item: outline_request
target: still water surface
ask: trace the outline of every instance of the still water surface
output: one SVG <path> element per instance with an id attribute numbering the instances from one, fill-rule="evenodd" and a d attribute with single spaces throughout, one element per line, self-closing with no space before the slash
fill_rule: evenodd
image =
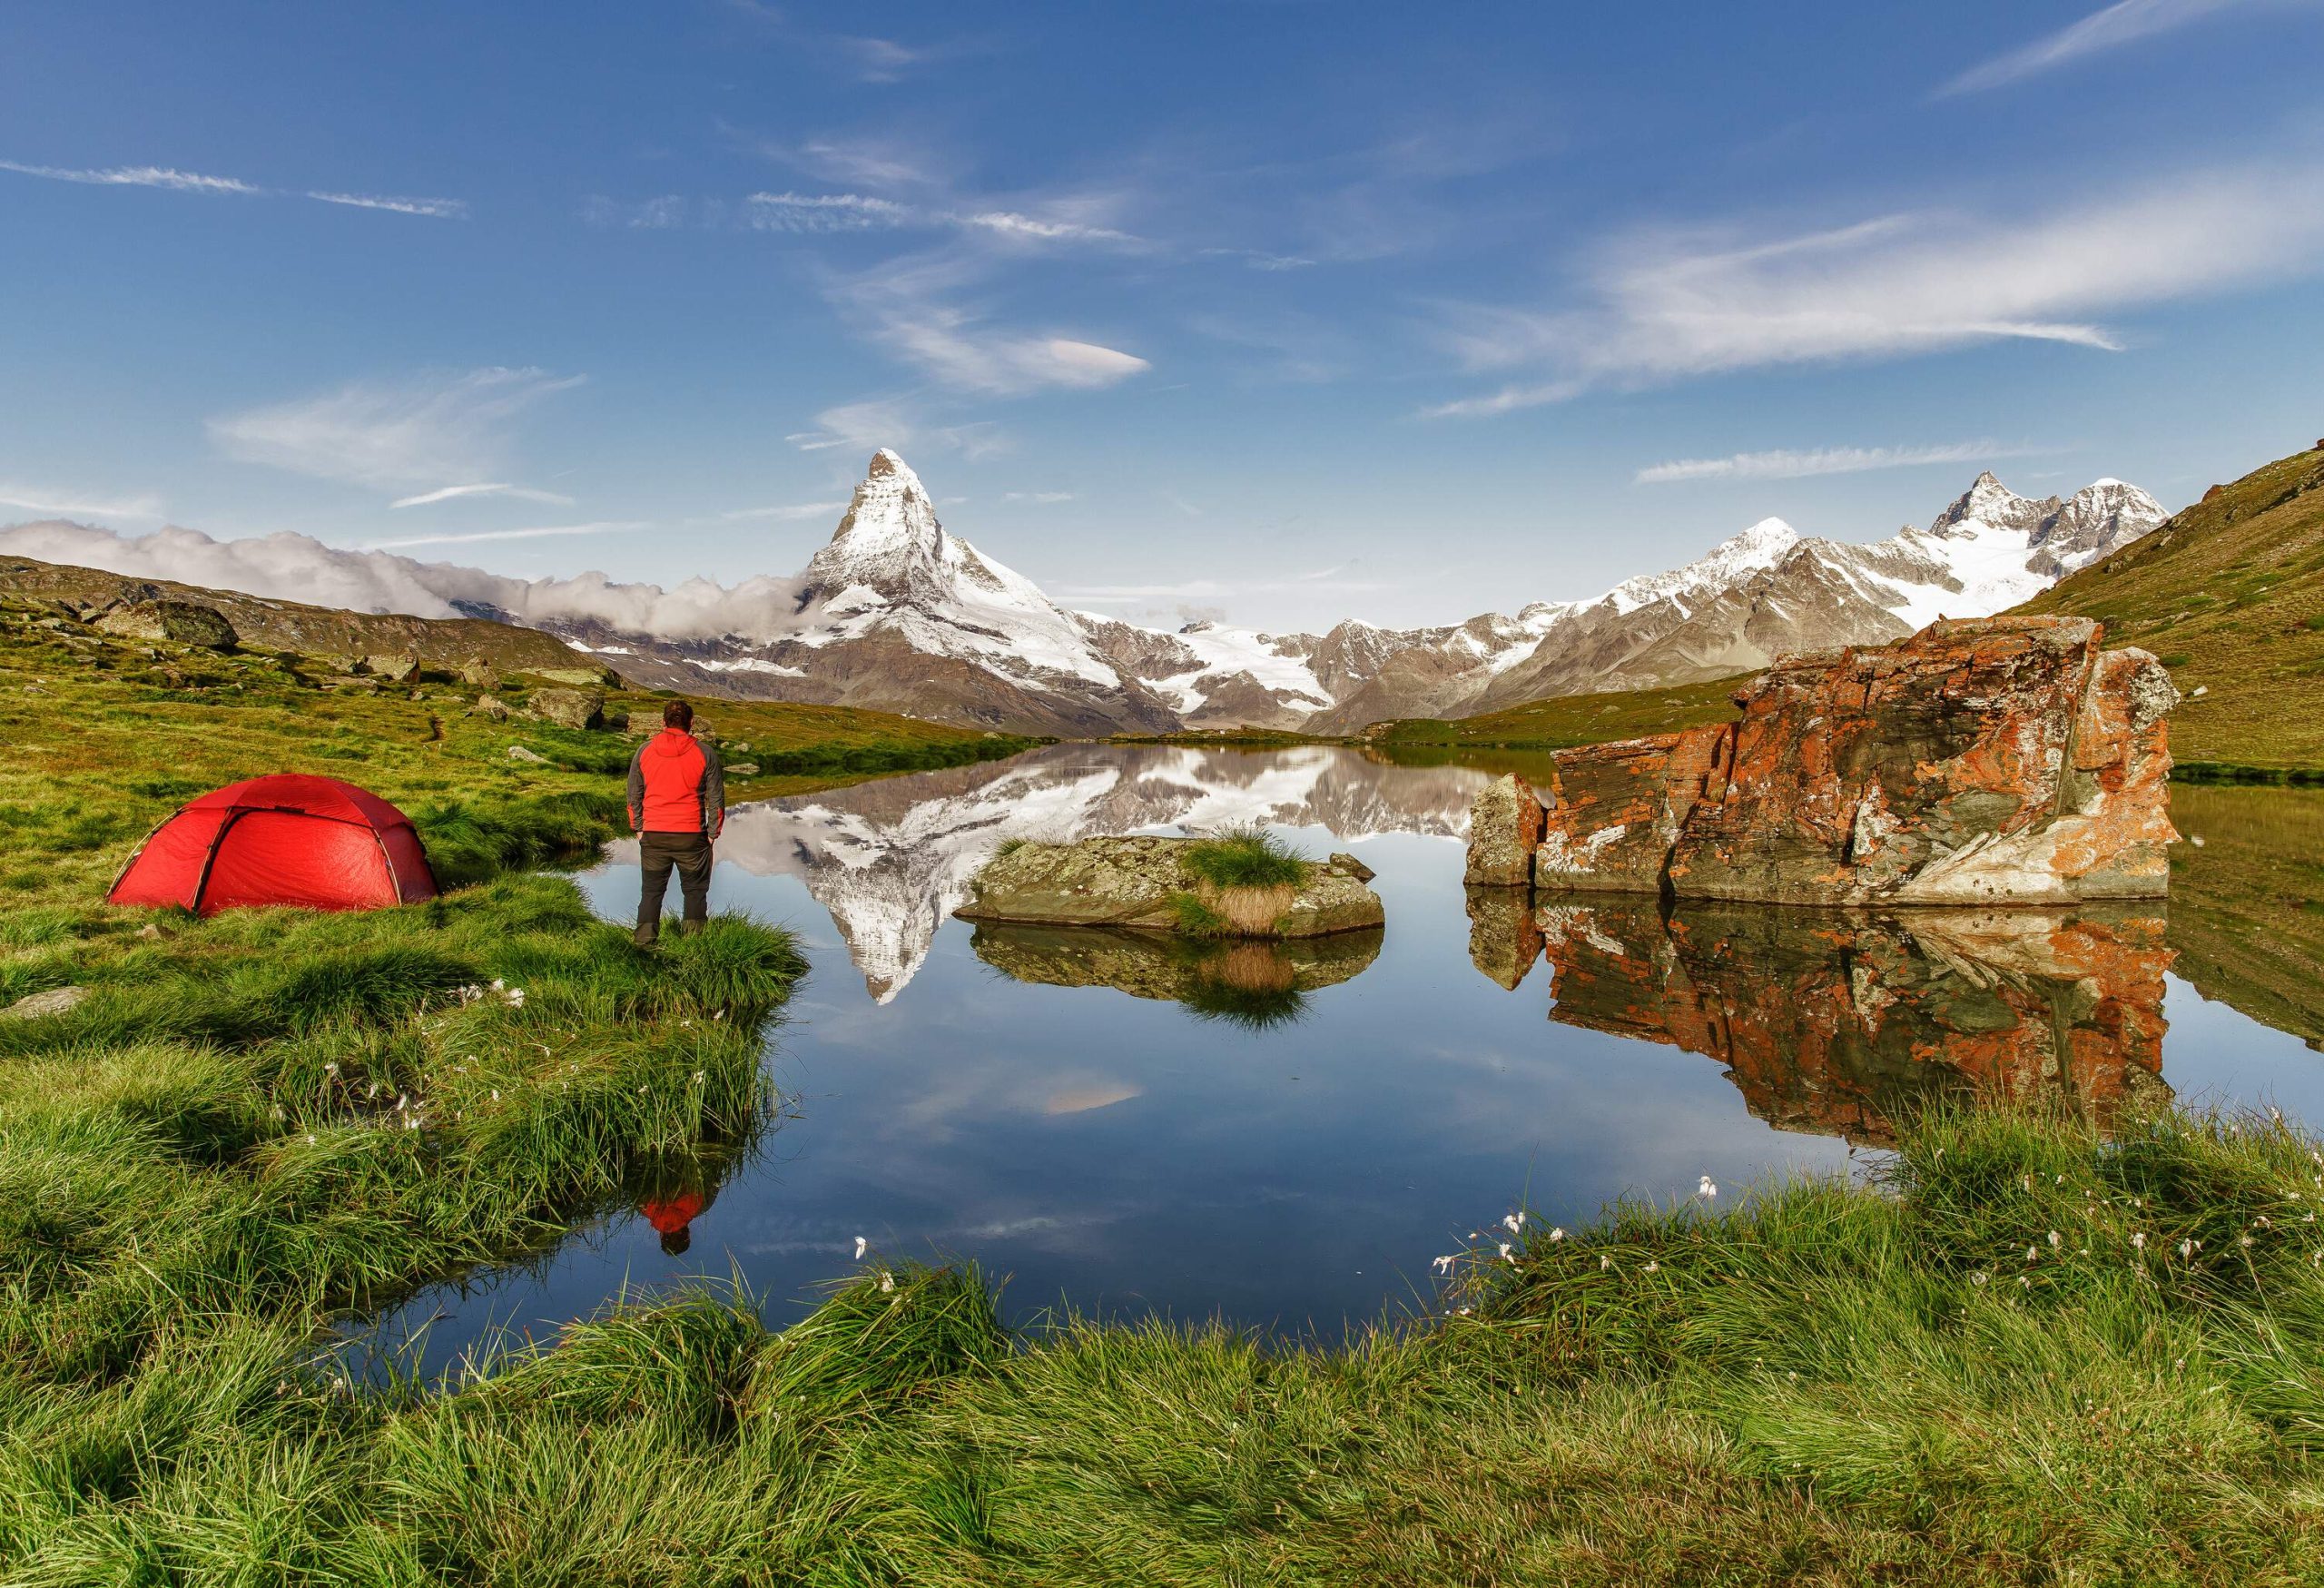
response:
<path id="1" fill-rule="evenodd" d="M 1009 1280 L 1006 1307 L 1019 1322 L 1059 1303 L 1116 1317 L 1152 1312 L 1322 1336 L 1427 1300 L 1431 1261 L 1518 1205 L 1571 1225 L 1623 1196 L 1678 1201 L 1709 1176 L 1728 1198 L 1773 1173 L 1850 1171 L 1886 1141 L 1897 1110 L 1947 1090 L 2049 1096 L 2093 1113 L 2136 1095 L 2260 1105 L 2324 1122 L 2324 1057 L 2178 976 L 2162 909 L 1879 921 L 1768 909 L 1661 913 L 1649 902 L 1605 901 L 1535 912 L 1460 885 L 1466 808 L 1482 770 L 1387 765 L 1337 748 L 1263 753 L 1064 745 L 1015 759 L 736 808 L 719 847 L 712 903 L 791 926 L 813 965 L 768 1046 L 783 1115 L 750 1160 L 661 1189 L 541 1260 L 419 1295 L 373 1337 L 405 1342 L 432 1368 L 504 1329 L 539 1334 L 624 1290 L 739 1273 L 783 1322 L 857 1267 L 858 1237 L 881 1258 L 971 1259 Z M 1376 871 L 1387 929 L 1296 950 L 1193 953 L 1132 934 L 978 927 L 950 918 L 975 871 L 1005 839 L 1213 829 L 1262 821 L 1312 854 L 1350 849 Z M 626 920 L 637 893 L 634 844 L 581 880 L 605 915 Z M 2239 931 L 2266 942 L 2266 924 L 2226 919 L 2210 899 L 2204 964 L 2231 960 Z M 2227 832 L 2263 794 L 2201 791 L 2203 820 Z"/>

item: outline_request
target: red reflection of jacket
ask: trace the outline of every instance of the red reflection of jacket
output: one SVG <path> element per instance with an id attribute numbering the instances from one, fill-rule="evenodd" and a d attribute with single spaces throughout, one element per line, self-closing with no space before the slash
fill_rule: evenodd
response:
<path id="1" fill-rule="evenodd" d="M 644 1200 L 638 1204 L 639 1210 L 658 1233 L 668 1235 L 685 1228 L 702 1211 L 705 1204 L 704 1197 L 697 1191 L 682 1190 L 667 1198 Z"/>
<path id="2" fill-rule="evenodd" d="M 628 812 L 633 830 L 646 833 L 705 833 L 715 838 L 723 826 L 723 772 L 714 750 L 696 740 L 691 733 L 676 727 L 665 727 L 640 748 L 634 759 L 628 779 Z"/>

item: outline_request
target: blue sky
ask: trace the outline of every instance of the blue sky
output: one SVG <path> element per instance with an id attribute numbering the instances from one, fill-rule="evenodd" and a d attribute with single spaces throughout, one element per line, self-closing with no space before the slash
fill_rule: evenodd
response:
<path id="1" fill-rule="evenodd" d="M 140 533 L 167 520 L 225 538 L 287 530 L 525 575 L 596 569 L 660 582 L 795 571 L 824 538 L 871 449 L 895 444 L 928 482 L 950 526 L 1070 603 L 1148 621 L 1200 614 L 1289 628 L 1350 616 L 1407 624 L 1581 594 L 1689 557 L 1763 515 L 1856 540 L 1923 521 L 1986 465 L 2029 495 L 2122 476 L 2176 505 L 2324 433 L 2317 268 L 2324 260 L 2324 5 L 2291 0 L 1600 7 L 1247 5 L 779 6 L 743 0 L 540 5 L 78 5 L 13 11 L 0 73 L 0 521 L 61 514 Z"/>

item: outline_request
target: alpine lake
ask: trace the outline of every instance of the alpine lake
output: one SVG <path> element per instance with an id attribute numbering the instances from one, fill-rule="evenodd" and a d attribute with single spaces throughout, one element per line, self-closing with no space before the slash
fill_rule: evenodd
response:
<path id="1" fill-rule="evenodd" d="M 1649 898 L 1471 892 L 1461 882 L 1469 799 L 1491 774 L 1528 765 L 1517 753 L 1402 765 L 1339 747 L 1257 751 L 1073 744 L 990 763 L 734 808 L 718 847 L 711 904 L 791 927 L 813 967 L 771 1033 L 764 1060 L 781 1100 L 760 1138 L 724 1160 L 681 1165 L 543 1258 L 434 1287 L 350 1338 L 358 1355 L 430 1374 L 643 1293 L 693 1280 L 746 1284 L 778 1325 L 804 1313 L 827 1284 L 896 1260 L 972 1261 L 1005 1286 L 1004 1312 L 1019 1326 L 1064 1309 L 1108 1317 L 1218 1318 L 1283 1340 L 1322 1339 L 1436 1305 L 1433 1259 L 1483 1240 L 1509 1215 L 1574 1226 L 1618 1199 L 1737 1198 L 1770 1176 L 1873 1174 L 1898 1116 L 1935 1100 L 2010 1097 L 2094 1113 L 2157 1100 L 2324 1118 L 2324 791 L 2175 785 L 2171 897 L 2105 910 L 1840 914 L 1772 906 L 1664 910 Z M 1375 871 L 1385 930 L 1290 944 L 1206 944 L 1120 932 L 972 925 L 951 917 L 976 871 L 1007 841 L 1214 831 L 1259 823 L 1313 857 L 1347 849 Z M 634 843 L 580 878 L 606 918 L 629 920 L 638 893 Z"/>

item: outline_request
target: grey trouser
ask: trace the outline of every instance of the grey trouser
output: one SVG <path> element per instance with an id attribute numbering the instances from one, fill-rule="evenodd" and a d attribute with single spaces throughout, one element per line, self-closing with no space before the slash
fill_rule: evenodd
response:
<path id="1" fill-rule="evenodd" d="M 702 833 L 640 833 L 641 890 L 636 932 L 639 942 L 651 942 L 657 936 L 663 904 L 673 867 L 678 872 L 684 905 L 682 930 L 695 930 L 707 918 L 707 892 L 712 873 L 713 851 L 710 840 Z"/>

